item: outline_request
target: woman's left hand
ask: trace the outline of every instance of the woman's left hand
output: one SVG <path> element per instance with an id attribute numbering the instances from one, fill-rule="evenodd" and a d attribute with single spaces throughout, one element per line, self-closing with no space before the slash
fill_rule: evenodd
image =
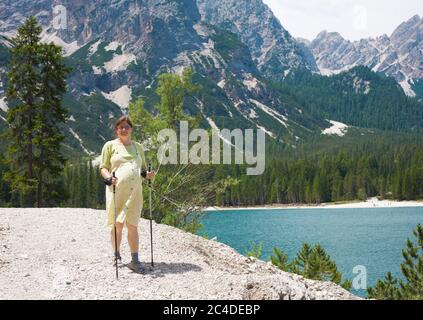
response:
<path id="1" fill-rule="evenodd" d="M 150 171 L 152 172 L 147 172 L 147 173 L 146 179 L 150 179 L 148 180 L 154 179 L 154 178 L 156 174 L 154 171 Z"/>

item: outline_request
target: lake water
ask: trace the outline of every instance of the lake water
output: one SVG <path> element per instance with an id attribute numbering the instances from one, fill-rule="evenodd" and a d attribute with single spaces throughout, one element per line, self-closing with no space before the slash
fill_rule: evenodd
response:
<path id="1" fill-rule="evenodd" d="M 358 275 L 353 273 L 353 268 L 358 265 L 365 266 L 367 273 L 367 286 L 373 286 L 378 279 L 382 279 L 389 270 L 396 276 L 401 276 L 400 265 L 402 261 L 402 251 L 405 247 L 407 238 L 414 240 L 413 230 L 418 223 L 423 224 L 423 207 L 409 207 L 407 208 L 370 208 L 348 209 L 285 209 L 253 210 L 215 211 L 205 213 L 201 220 L 205 228 L 198 234 L 205 234 L 210 238 L 217 237 L 218 241 L 227 244 L 244 255 L 251 247 L 251 243 L 262 243 L 262 260 L 268 261 L 274 247 L 278 247 L 292 259 L 305 241 L 311 244 L 320 243 L 336 263 L 344 278 L 351 279 Z M 366 290 L 352 290 L 353 293 L 363 297 L 367 296 Z"/>

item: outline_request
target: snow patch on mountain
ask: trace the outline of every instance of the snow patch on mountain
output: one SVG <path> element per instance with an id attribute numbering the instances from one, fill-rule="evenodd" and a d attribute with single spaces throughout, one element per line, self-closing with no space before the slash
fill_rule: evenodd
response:
<path id="1" fill-rule="evenodd" d="M 259 83 L 259 82 L 255 77 L 250 74 L 245 74 L 245 79 L 244 77 L 243 84 L 249 89 L 247 90 L 253 91 L 251 90 L 256 89 Z"/>
<path id="2" fill-rule="evenodd" d="M 115 54 L 112 59 L 104 64 L 104 66 L 105 70 L 109 73 L 115 73 L 119 71 L 123 71 L 126 70 L 129 65 L 133 62 L 137 63 L 136 60 L 136 56 L 133 54 L 125 54 L 117 55 Z"/>
<path id="3" fill-rule="evenodd" d="M 222 135 L 220 130 L 216 124 L 213 120 L 212 118 L 208 117 L 206 118 L 208 122 L 212 129 L 213 129 L 217 132 L 220 139 L 225 143 L 229 145 L 234 146 L 231 142 L 231 141 L 228 140 Z"/>
<path id="4" fill-rule="evenodd" d="M 251 119 L 255 119 L 259 117 L 254 109 L 250 109 L 249 111 L 249 115 L 248 115 Z"/>
<path id="5" fill-rule="evenodd" d="M 262 126 L 253 120 L 256 118 L 251 118 L 250 115 L 255 114 L 256 114 L 255 110 L 251 109 L 249 110 L 249 114 L 246 115 L 241 109 L 240 106 L 246 104 L 244 101 L 240 100 L 236 102 L 234 101 L 232 101 L 234 106 L 240 114 L 243 117 L 258 128 L 263 130 L 266 134 L 270 136 L 271 138 L 276 139 L 276 135 L 272 132 L 268 130 L 263 126 Z"/>
<path id="6" fill-rule="evenodd" d="M 120 45 L 120 43 L 116 41 L 113 41 L 109 43 L 105 48 L 106 51 L 116 51 L 117 49 Z"/>
<path id="7" fill-rule="evenodd" d="M 81 95 L 89 97 L 94 95 L 95 93 L 96 95 L 96 91 L 94 90 L 93 90 L 88 93 L 84 93 Z"/>
<path id="8" fill-rule="evenodd" d="M 93 72 L 95 75 L 101 75 L 103 73 L 101 68 L 96 66 L 92 66 Z"/>
<path id="9" fill-rule="evenodd" d="M 406 79 L 400 82 L 399 83 L 403 90 L 406 95 L 411 97 L 415 97 L 416 95 L 416 94 L 412 89 L 408 78 L 406 78 Z"/>
<path id="10" fill-rule="evenodd" d="M 322 131 L 322 134 L 329 135 L 337 135 L 341 137 L 345 135 L 347 131 L 348 127 L 349 126 L 343 123 L 331 120 L 327 120 L 332 124 L 332 126 Z"/>
<path id="11" fill-rule="evenodd" d="M 77 41 L 72 41 L 74 42 L 68 43 L 64 42 L 61 38 L 57 36 L 57 32 L 52 33 L 50 34 L 44 31 L 41 35 L 41 42 L 46 43 L 50 43 L 52 42 L 57 45 L 62 47 L 64 51 L 64 56 L 69 56 L 82 47 L 77 45 Z"/>
<path id="12" fill-rule="evenodd" d="M 98 48 L 99 44 L 100 46 L 101 40 L 98 40 L 98 41 L 94 43 L 94 44 L 90 46 L 89 51 L 89 56 L 93 55 L 96 51 L 97 53 Z"/>
<path id="13" fill-rule="evenodd" d="M 268 135 L 272 138 L 275 139 L 276 137 L 276 135 L 272 132 L 268 130 L 264 127 L 257 124 L 256 124 L 258 129 L 261 129 L 262 130 Z"/>
<path id="14" fill-rule="evenodd" d="M 132 89 L 127 85 L 125 85 L 114 91 L 108 93 L 102 92 L 102 95 L 107 99 L 113 102 L 119 106 L 124 114 L 126 114 L 131 99 Z"/>
<path id="15" fill-rule="evenodd" d="M 226 104 L 223 104 L 223 105 L 225 109 L 228 113 L 228 114 L 232 119 L 233 117 L 233 115 L 229 108 Z"/>
<path id="16" fill-rule="evenodd" d="M 289 128 L 288 127 L 285 121 L 289 120 L 284 116 L 279 113 L 273 109 L 253 99 L 249 99 L 249 101 L 253 103 L 260 109 L 272 117 L 280 123 L 287 128 Z"/>
<path id="17" fill-rule="evenodd" d="M 69 130 L 71 134 L 75 137 L 75 139 L 79 141 L 80 145 L 84 152 L 88 155 L 92 155 L 95 153 L 90 151 L 84 147 L 83 142 L 81 138 L 79 136 L 73 129 L 69 127 Z"/>

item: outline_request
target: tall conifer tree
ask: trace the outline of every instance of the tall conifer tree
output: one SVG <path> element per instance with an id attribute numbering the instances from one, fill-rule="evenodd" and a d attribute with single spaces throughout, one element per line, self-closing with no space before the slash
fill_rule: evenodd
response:
<path id="1" fill-rule="evenodd" d="M 66 90 L 66 77 L 69 71 L 65 66 L 61 54 L 61 48 L 52 44 L 41 44 L 40 37 L 42 29 L 34 17 L 29 17 L 18 30 L 17 36 L 12 39 L 11 59 L 10 70 L 8 74 L 9 81 L 6 95 L 9 107 L 7 118 L 9 128 L 6 134 L 9 144 L 7 160 L 12 170 L 4 177 L 10 184 L 14 192 L 21 195 L 21 205 L 31 207 L 36 204 L 40 208 L 44 203 L 44 197 L 48 197 L 52 194 L 43 190 L 45 185 L 56 185 L 65 160 L 60 152 L 60 145 L 64 136 L 60 133 L 59 124 L 65 122 L 66 111 L 61 105 L 62 96 Z"/>

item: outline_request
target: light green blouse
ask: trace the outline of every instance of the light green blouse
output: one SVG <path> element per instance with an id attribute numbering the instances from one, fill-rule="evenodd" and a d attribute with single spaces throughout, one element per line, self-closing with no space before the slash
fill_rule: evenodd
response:
<path id="1" fill-rule="evenodd" d="M 122 144 L 119 139 L 110 141 L 106 142 L 102 149 L 100 169 L 105 168 L 111 173 L 114 172 L 118 180 L 116 187 L 116 221 L 120 223 L 128 223 L 132 225 L 138 225 L 143 205 L 142 184 L 141 170 L 146 168 L 147 165 L 145 159 L 144 151 L 140 143 L 134 141 L 129 145 Z M 106 211 L 108 215 L 108 226 L 112 227 L 114 223 L 114 207 L 113 186 L 106 186 Z"/>

